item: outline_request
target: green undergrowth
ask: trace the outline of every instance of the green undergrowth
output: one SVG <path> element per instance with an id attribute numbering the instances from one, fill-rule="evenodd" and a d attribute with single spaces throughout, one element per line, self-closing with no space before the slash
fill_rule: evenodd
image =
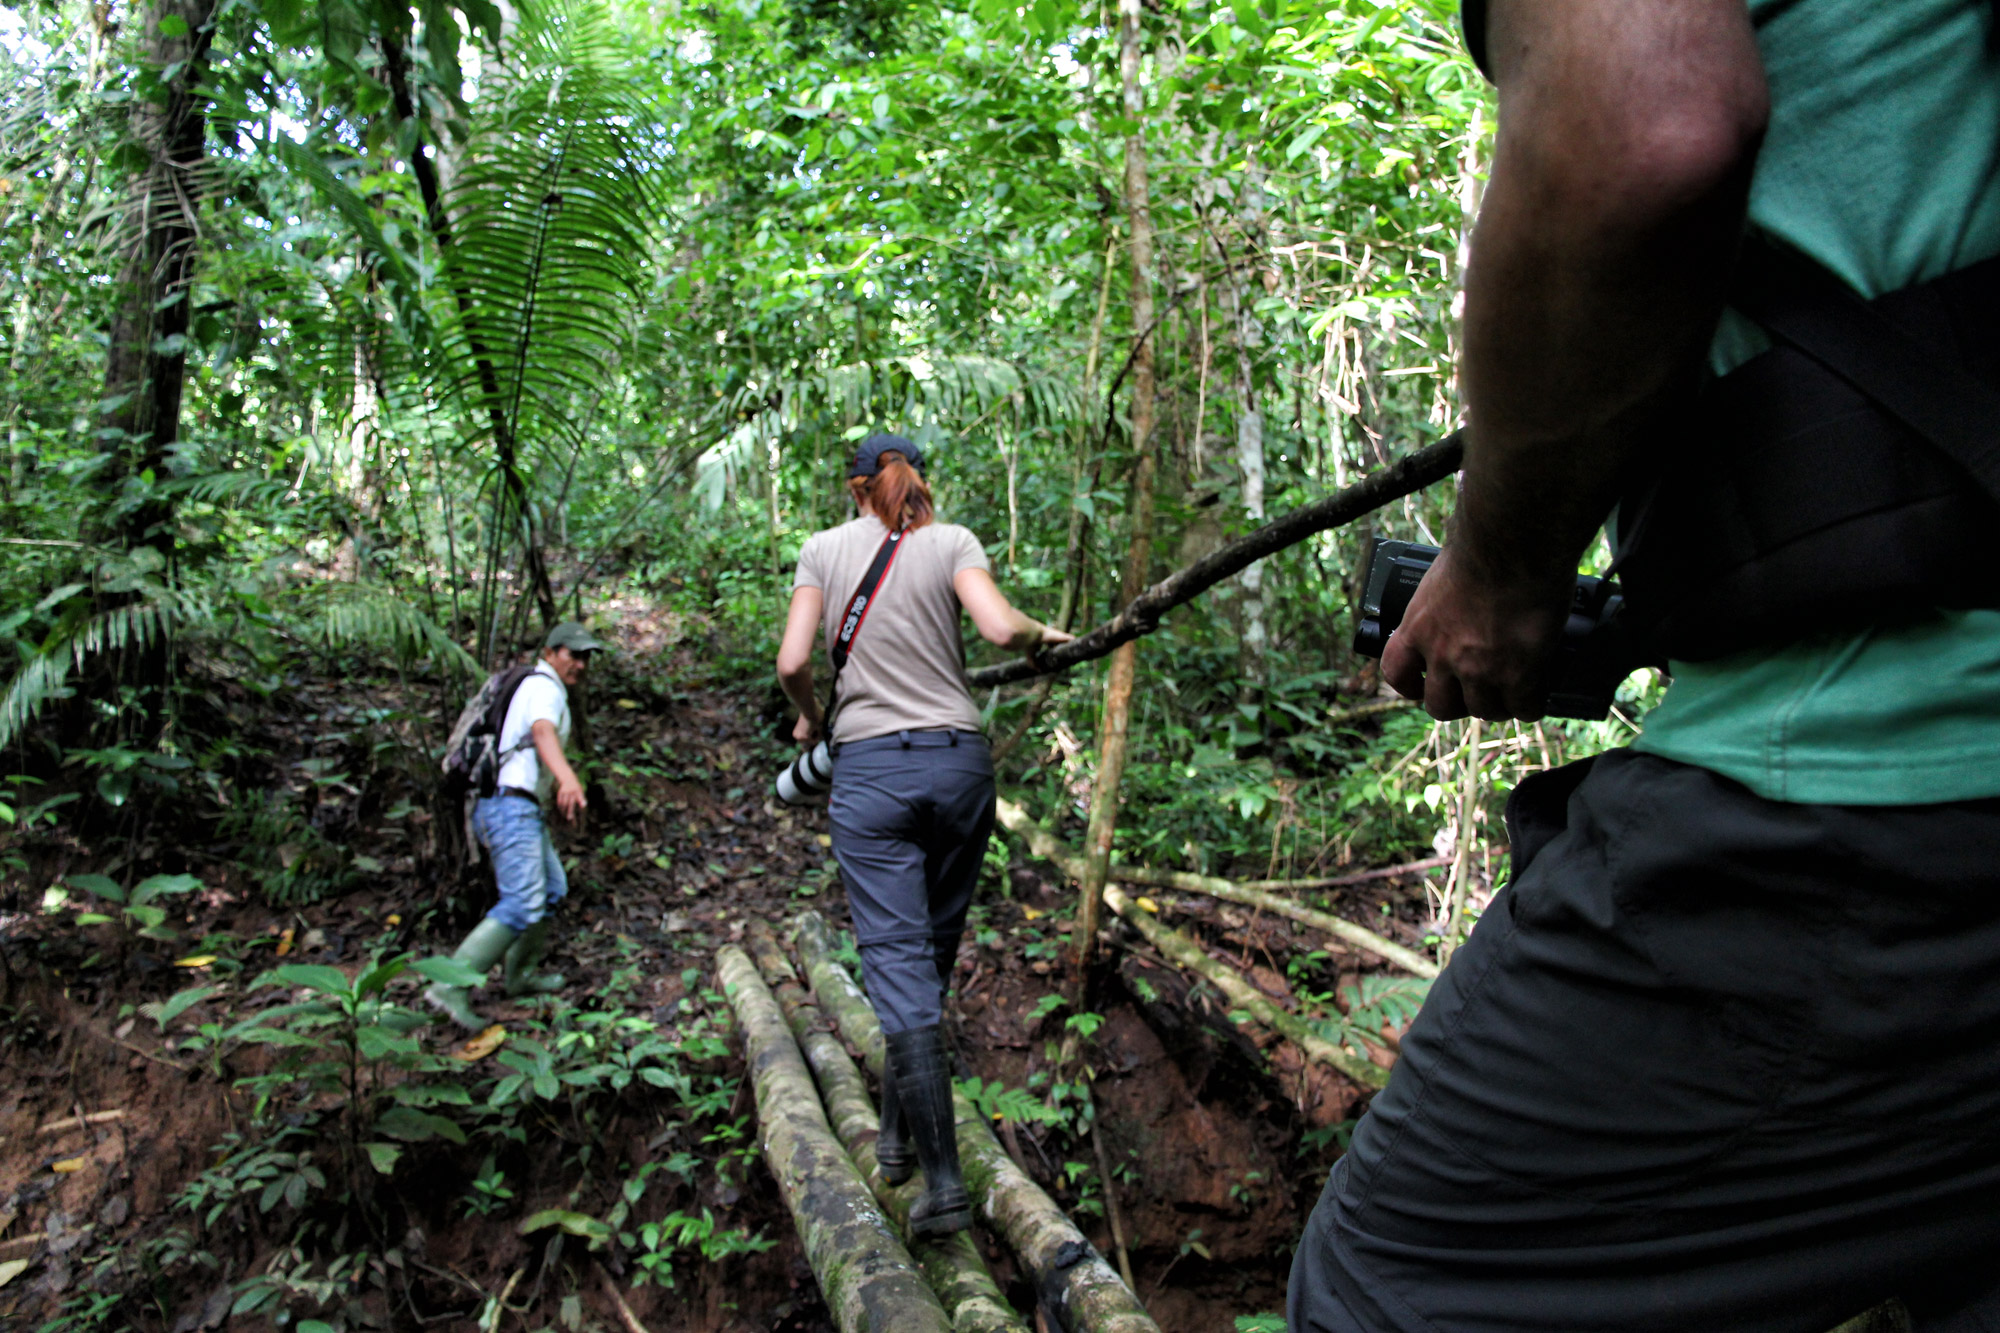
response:
<path id="1" fill-rule="evenodd" d="M 146 1009 L 181 1053 L 224 1075 L 235 1092 L 233 1126 L 212 1148 L 213 1162 L 174 1199 L 173 1222 L 146 1245 L 106 1258 L 88 1286 L 151 1304 L 164 1317 L 189 1290 L 228 1287 L 230 1316 L 334 1333 L 410 1325 L 452 1311 L 489 1329 L 500 1316 L 499 1297 L 428 1261 L 424 1237 L 467 1226 L 517 1232 L 540 1258 L 535 1290 L 550 1284 L 558 1306 L 574 1305 L 594 1263 L 622 1274 L 628 1284 L 674 1286 L 694 1269 L 773 1245 L 728 1215 L 755 1152 L 752 1118 L 732 1114 L 740 1080 L 728 1071 L 721 1001 L 699 987 L 665 1011 L 638 1006 L 637 946 L 588 1004 L 545 1001 L 530 1018 L 452 1049 L 413 1005 L 425 979 L 460 984 L 473 980 L 452 960 L 381 954 L 351 975 L 334 967 L 292 964 L 269 969 L 235 997 L 236 1022 L 201 1021 L 221 987 L 199 986 Z M 117 1302 L 71 1327 L 116 1327 Z"/>

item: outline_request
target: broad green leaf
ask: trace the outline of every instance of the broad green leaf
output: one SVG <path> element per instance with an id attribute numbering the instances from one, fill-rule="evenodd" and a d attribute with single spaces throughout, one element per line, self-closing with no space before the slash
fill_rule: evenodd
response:
<path id="1" fill-rule="evenodd" d="M 133 888 L 131 900 L 134 904 L 147 902 L 159 897 L 186 893 L 203 887 L 203 882 L 196 876 L 183 874 L 149 876 Z"/>
<path id="2" fill-rule="evenodd" d="M 588 1240 L 593 1249 L 609 1240 L 613 1230 L 603 1221 L 584 1214 L 562 1209 L 546 1209 L 524 1218 L 517 1228 L 517 1233 L 526 1236 L 554 1226 L 569 1234 Z"/>
<path id="3" fill-rule="evenodd" d="M 217 984 L 181 990 L 166 1000 L 139 1005 L 140 1013 L 152 1019 L 160 1032 L 164 1032 L 169 1023 L 193 1006 L 200 1003 L 223 988 Z"/>
<path id="4" fill-rule="evenodd" d="M 353 987 L 347 976 L 337 968 L 325 965 L 303 964 L 285 964 L 269 971 L 259 980 L 258 985 L 273 984 L 304 988 L 339 999 L 352 997 Z"/>
<path id="5" fill-rule="evenodd" d="M 404 1149 L 399 1145 L 379 1142 L 371 1142 L 364 1145 L 372 1167 L 378 1173 L 385 1176 L 392 1174 Z"/>
<path id="6" fill-rule="evenodd" d="M 389 1137 L 407 1142 L 423 1142 L 437 1137 L 458 1144 L 466 1143 L 465 1133 L 457 1124 L 445 1117 L 424 1112 L 408 1106 L 398 1105 L 388 1109 L 377 1120 L 376 1129 Z"/>

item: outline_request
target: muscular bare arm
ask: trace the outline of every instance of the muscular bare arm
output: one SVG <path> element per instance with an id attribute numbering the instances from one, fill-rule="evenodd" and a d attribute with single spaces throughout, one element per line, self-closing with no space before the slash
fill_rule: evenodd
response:
<path id="1" fill-rule="evenodd" d="M 1743 0 L 1492 0 L 1488 52 L 1500 95 L 1496 154 L 1467 269 L 1462 380 L 1468 415 L 1466 467 L 1448 542 L 1383 655 L 1385 677 L 1437 717 L 1534 717 L 1540 713 L 1548 655 L 1561 628 L 1576 560 L 1604 521 L 1624 479 L 1638 462 L 1673 467 L 1669 408 L 1697 371 L 1720 308 L 1768 108 L 1762 65 Z"/>

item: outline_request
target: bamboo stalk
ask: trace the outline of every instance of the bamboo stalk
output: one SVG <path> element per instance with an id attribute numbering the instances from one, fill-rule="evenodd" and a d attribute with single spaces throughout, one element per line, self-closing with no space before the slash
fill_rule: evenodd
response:
<path id="1" fill-rule="evenodd" d="M 1001 1235 L 1034 1275 L 1043 1297 L 1073 1333 L 1161 1333 L 1132 1292 L 1040 1187 L 1007 1154 L 980 1113 L 962 1093 L 953 1093 L 961 1157 L 967 1184 L 984 1219 Z M 827 927 L 817 913 L 807 912 L 797 922 L 795 940 L 816 998 L 879 1080 L 884 1068 L 884 1045 L 879 1024 L 869 1003 L 843 967 L 833 960 Z"/>
<path id="2" fill-rule="evenodd" d="M 1342 918 L 1313 909 L 1262 889 L 1216 877 L 1180 872 L 1120 866 L 1112 868 L 1111 878 L 1128 883 L 1140 883 L 1189 891 L 1267 910 L 1329 933 L 1421 977 L 1436 978 L 1439 967 L 1421 954 Z M 1000 797 L 996 803 L 998 822 L 1026 841 L 1034 855 L 1053 862 L 1073 877 L 1081 872 L 1081 861 L 1016 803 Z"/>
<path id="3" fill-rule="evenodd" d="M 880 1115 L 869 1098 L 864 1077 L 805 990 L 771 932 L 760 924 L 749 931 L 750 952 L 771 989 L 820 1088 L 832 1128 L 874 1194 L 907 1239 L 909 1209 L 921 1193 L 915 1180 L 899 1188 L 883 1181 L 875 1151 Z M 1007 1302 L 990 1273 L 970 1232 L 961 1232 L 942 1239 L 915 1239 L 909 1250 L 949 1316 L 954 1333 L 1029 1333 L 1025 1324 Z"/>
<path id="4" fill-rule="evenodd" d="M 719 951 L 717 976 L 743 1034 L 758 1113 L 760 1142 L 767 1163 L 792 1214 L 826 1304 L 842 1333 L 951 1333 L 946 1314 L 829 1127 L 801 1053 L 775 1001 L 747 955 L 732 945 Z"/>

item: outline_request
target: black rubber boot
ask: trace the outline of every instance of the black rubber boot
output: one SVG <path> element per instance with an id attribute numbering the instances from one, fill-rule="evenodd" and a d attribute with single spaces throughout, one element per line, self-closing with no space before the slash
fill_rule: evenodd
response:
<path id="1" fill-rule="evenodd" d="M 907 1135 L 907 1128 L 893 1074 L 884 1079 L 880 1123 L 876 1148 L 876 1155 L 883 1180 L 893 1186 L 901 1186 L 914 1175 L 916 1159 Z"/>
<path id="2" fill-rule="evenodd" d="M 910 1211 L 910 1229 L 915 1236 L 940 1236 L 966 1229 L 971 1223 L 971 1201 L 964 1186 L 956 1140 L 950 1065 L 938 1025 L 889 1034 L 886 1038 L 889 1067 L 895 1079 L 897 1097 L 925 1177 L 925 1191 Z"/>

